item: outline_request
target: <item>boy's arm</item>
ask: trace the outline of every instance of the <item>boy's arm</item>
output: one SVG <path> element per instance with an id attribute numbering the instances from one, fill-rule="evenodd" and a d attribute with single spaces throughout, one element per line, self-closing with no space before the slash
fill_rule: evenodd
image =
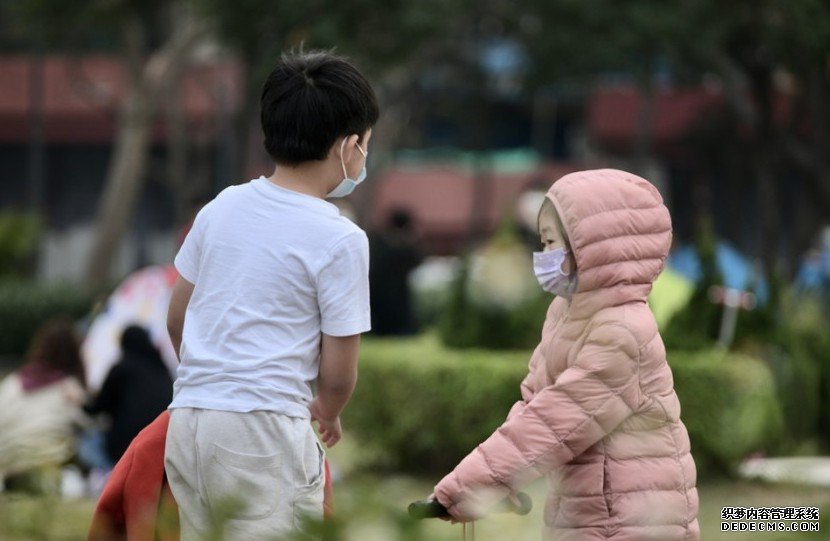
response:
<path id="1" fill-rule="evenodd" d="M 195 286 L 180 276 L 177 280 L 174 286 L 170 301 L 167 318 L 167 324 L 168 332 L 174 347 L 177 357 L 181 361 L 179 354 L 181 345 L 183 328 L 186 310 Z"/>
<path id="2" fill-rule="evenodd" d="M 357 379 L 357 371 L 360 334 L 341 337 L 332 336 L 322 333 L 320 366 L 317 384 L 317 396 L 310 406 L 312 419 L 319 422 L 321 435 L 324 442 L 330 447 L 339 441 L 341 434 L 339 416 L 349 400 L 355 387 Z"/>

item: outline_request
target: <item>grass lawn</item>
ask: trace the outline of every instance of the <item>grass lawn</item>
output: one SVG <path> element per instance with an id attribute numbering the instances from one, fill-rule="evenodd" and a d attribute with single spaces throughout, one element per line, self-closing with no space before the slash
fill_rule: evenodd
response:
<path id="1" fill-rule="evenodd" d="M 830 540 L 830 493 L 825 489 L 790 486 L 775 486 L 743 482 L 718 482 L 700 486 L 701 509 L 700 518 L 703 541 L 798 540 Z M 357 541 L 393 541 L 398 538 L 397 522 L 403 520 L 405 507 L 410 501 L 423 497 L 430 491 L 431 482 L 402 476 L 377 477 L 366 473 L 350 476 L 335 487 L 338 517 L 349 517 L 346 539 Z M 42 540 L 66 541 L 83 540 L 94 505 L 92 500 L 60 501 L 0 494 L 0 539 L 5 541 Z M 719 532 L 720 511 L 723 506 L 818 506 L 823 514 L 822 532 L 799 534 L 746 533 Z M 535 508 L 529 516 L 496 515 L 476 524 L 476 539 L 480 541 L 538 541 L 540 537 L 541 510 L 544 499 L 544 485 L 538 482 L 528 490 L 534 500 Z M 428 521 L 415 527 L 420 530 L 411 531 L 408 540 L 455 541 L 461 538 L 461 526 L 437 521 Z"/>
<path id="2" fill-rule="evenodd" d="M 737 541 L 830 540 L 830 490 L 797 486 L 777 486 L 745 482 L 718 482 L 705 484 L 699 487 L 701 506 L 699 517 L 702 541 Z M 360 519 L 352 521 L 348 539 L 357 541 L 395 539 L 390 518 L 394 511 L 389 508 L 403 510 L 410 501 L 426 496 L 431 489 L 431 482 L 404 477 L 377 478 L 362 476 L 345 482 L 335 490 L 338 511 Z M 720 532 L 720 512 L 724 506 L 759 507 L 816 506 L 822 511 L 822 532 L 798 534 Z M 523 517 L 512 515 L 494 515 L 476 524 L 476 539 L 480 541 L 539 541 L 545 492 L 544 483 L 538 482 L 527 489 L 534 501 L 534 508 L 530 515 Z M 453 541 L 461 539 L 460 526 L 432 520 L 423 525 L 421 535 L 413 538 L 433 541 Z M 367 511 L 365 504 L 372 501 L 375 512 Z"/>
<path id="3" fill-rule="evenodd" d="M 739 541 L 830 540 L 830 491 L 821 488 L 786 485 L 774 485 L 736 481 L 709 482 L 699 487 L 701 505 L 700 518 L 703 541 Z M 382 475 L 359 466 L 357 447 L 347 439 L 330 452 L 330 458 L 341 479 L 335 486 L 336 513 L 347 523 L 345 541 L 394 541 L 400 538 L 398 524 L 406 523 L 405 510 L 409 502 L 428 496 L 435 479 L 422 479 L 397 475 Z M 95 503 L 90 500 L 63 501 L 4 494 L 0 498 L 0 539 L 5 541 L 42 540 L 83 540 Z M 720 532 L 720 511 L 725 506 L 758 507 L 819 506 L 823 519 L 821 532 L 798 534 Z M 495 515 L 477 523 L 476 536 L 477 541 L 539 541 L 545 490 L 544 482 L 538 482 L 527 489 L 534 501 L 534 509 L 529 516 Z M 455 541 L 461 538 L 461 526 L 434 520 L 412 525 L 405 540 Z"/>

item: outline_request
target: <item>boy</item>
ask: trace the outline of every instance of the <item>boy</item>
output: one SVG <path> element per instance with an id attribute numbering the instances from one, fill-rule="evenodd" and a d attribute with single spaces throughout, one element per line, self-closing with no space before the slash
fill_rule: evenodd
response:
<path id="1" fill-rule="evenodd" d="M 267 79 L 261 96 L 261 118 L 265 147 L 277 165 L 272 175 L 227 188 L 201 210 L 174 262 L 180 274 L 171 299 L 167 326 L 181 360 L 175 385 L 165 455 L 165 470 L 180 511 L 182 541 L 208 538 L 212 516 L 234 509 L 223 533 L 230 539 L 272 538 L 296 529 L 302 516 L 322 517 L 324 453 L 309 421 L 318 421 L 321 438 L 330 447 L 341 438 L 340 415 L 356 384 L 359 335 L 370 329 L 368 278 L 368 242 L 364 232 L 342 216 L 325 198 L 346 196 L 364 179 L 368 143 L 379 113 L 375 95 L 366 79 L 345 59 L 323 52 L 286 54 Z"/>

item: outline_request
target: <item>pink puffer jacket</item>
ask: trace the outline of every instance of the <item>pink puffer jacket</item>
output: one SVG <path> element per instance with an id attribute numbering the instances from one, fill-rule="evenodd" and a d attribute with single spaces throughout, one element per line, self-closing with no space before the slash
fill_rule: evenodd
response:
<path id="1" fill-rule="evenodd" d="M 548 193 L 563 220 L 577 263 L 578 289 L 571 302 L 557 297 L 549 308 L 540 343 L 531 357 L 529 373 L 521 385 L 522 399 L 513 406 L 505 423 L 435 487 L 436 498 L 458 518 L 469 519 L 482 515 L 487 506 L 539 476 L 549 475 L 550 489 L 544 514 L 546 539 L 559 541 L 596 540 L 640 541 L 698 540 L 696 473 L 687 431 L 680 419 L 680 407 L 663 344 L 646 298 L 667 257 L 672 237 L 670 216 L 657 190 L 644 179 L 618 170 L 598 170 L 573 173 L 557 181 Z"/>

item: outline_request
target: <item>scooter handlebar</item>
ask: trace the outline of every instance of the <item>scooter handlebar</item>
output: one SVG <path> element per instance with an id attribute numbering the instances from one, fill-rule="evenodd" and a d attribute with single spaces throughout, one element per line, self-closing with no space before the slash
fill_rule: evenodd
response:
<path id="1" fill-rule="evenodd" d="M 435 499 L 423 499 L 411 503 L 408 508 L 409 515 L 413 518 L 417 519 L 438 518 L 446 518 L 450 516 L 448 510 L 439 502 Z M 520 515 L 527 515 L 532 509 L 532 500 L 525 492 L 519 492 L 515 495 L 519 502 L 518 505 L 509 497 L 501 501 L 495 509 L 498 512 L 511 512 Z"/>

